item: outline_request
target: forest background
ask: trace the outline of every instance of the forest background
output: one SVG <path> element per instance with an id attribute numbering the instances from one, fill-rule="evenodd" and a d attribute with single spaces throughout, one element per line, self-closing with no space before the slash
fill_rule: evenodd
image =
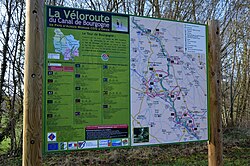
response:
<path id="1" fill-rule="evenodd" d="M 220 54 L 222 79 L 221 86 L 221 109 L 224 140 L 224 153 L 230 155 L 237 155 L 235 160 L 242 159 L 242 163 L 249 163 L 250 145 L 250 72 L 250 4 L 248 0 L 45 0 L 45 4 L 50 5 L 70 7 L 135 15 L 162 18 L 206 24 L 208 20 L 219 20 L 220 26 L 221 49 Z M 22 148 L 23 102 L 24 67 L 25 35 L 25 29 L 26 11 L 25 0 L 0 0 L 0 62 L 1 66 L 0 73 L 0 155 L 0 161 L 9 158 L 18 164 L 21 159 Z M 132 154 L 131 161 L 141 162 L 157 163 L 161 155 L 156 154 L 155 160 L 150 160 L 156 149 L 159 153 L 163 150 L 168 149 L 168 157 L 162 156 L 162 161 L 177 163 L 183 160 L 176 158 L 176 148 L 181 155 L 206 154 L 206 144 L 194 144 L 176 145 L 167 145 L 162 147 L 146 148 L 141 148 L 126 150 L 109 150 L 101 155 L 97 153 L 91 156 L 93 152 L 83 152 L 88 158 L 82 158 L 80 154 L 66 154 L 63 159 L 61 154 L 58 159 L 51 156 L 44 157 L 44 163 L 51 164 L 50 162 L 59 163 L 74 163 L 76 155 L 83 163 L 100 162 L 108 163 L 116 161 L 123 161 L 122 155 L 117 155 L 122 152 Z M 237 154 L 233 154 L 236 146 Z M 191 149 L 191 152 L 186 152 L 187 148 Z"/>

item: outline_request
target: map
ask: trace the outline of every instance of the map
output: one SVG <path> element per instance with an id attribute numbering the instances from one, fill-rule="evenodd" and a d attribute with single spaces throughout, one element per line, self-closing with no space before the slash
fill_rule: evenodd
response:
<path id="1" fill-rule="evenodd" d="M 75 56 L 79 56 L 79 50 L 78 50 L 80 45 L 78 40 L 75 40 L 73 35 L 64 35 L 61 31 L 60 29 L 55 29 L 54 32 L 55 32 L 55 36 L 53 38 L 53 42 L 55 50 L 55 52 L 60 53 L 64 56 L 64 60 L 73 60 Z"/>
<path id="2" fill-rule="evenodd" d="M 101 149 L 150 145 L 198 141 L 207 141 L 209 137 L 208 81 L 207 76 L 208 71 L 207 60 L 207 29 L 205 25 L 151 18 L 133 16 L 124 14 L 49 6 L 46 6 L 46 28 L 44 68 L 43 91 L 43 153 L 93 149 Z"/>
<path id="3" fill-rule="evenodd" d="M 207 83 L 206 48 L 206 27 L 203 25 L 190 24 L 164 20 L 136 17 L 130 16 L 130 65 L 131 111 L 131 146 L 181 142 L 185 142 L 207 140 L 208 136 Z"/>

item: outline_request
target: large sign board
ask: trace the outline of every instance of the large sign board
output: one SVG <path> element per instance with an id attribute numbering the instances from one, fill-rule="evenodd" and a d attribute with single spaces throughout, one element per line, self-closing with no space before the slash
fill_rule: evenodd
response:
<path id="1" fill-rule="evenodd" d="M 43 152 L 49 152 L 87 149 L 147 145 L 208 140 L 208 122 L 207 57 L 206 26 L 202 25 L 119 14 L 76 9 L 47 6 L 46 11 L 45 55 L 43 109 Z"/>

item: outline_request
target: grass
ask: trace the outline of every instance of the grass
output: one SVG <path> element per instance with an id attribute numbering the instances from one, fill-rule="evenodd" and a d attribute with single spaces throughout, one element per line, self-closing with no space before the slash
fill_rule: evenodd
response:
<path id="1" fill-rule="evenodd" d="M 143 165 L 176 166 L 207 166 L 208 164 L 207 144 L 205 142 L 201 143 L 202 142 L 197 143 L 193 143 L 179 144 L 171 144 L 159 146 L 151 147 L 139 147 L 123 149 L 92 150 L 88 150 L 76 152 L 51 154 L 43 156 L 43 166 L 58 165 L 70 165 L 74 166 L 83 165 L 128 165 Z M 225 166 L 248 166 L 250 162 L 250 134 L 248 130 L 232 130 L 224 133 L 224 145 L 223 160 Z M 17 165 L 21 165 L 21 156 L 15 157 L 10 157 L 6 155 L 0 155 L 0 164 L 8 165 L 13 166 Z M 8 141 L 6 141 L 4 146 L 8 145 Z"/>
<path id="2" fill-rule="evenodd" d="M 250 148 L 248 144 L 248 147 L 241 147 L 235 146 L 237 147 L 232 147 L 229 152 L 225 155 L 224 160 L 224 162 L 225 166 L 236 166 L 236 165 L 240 166 L 249 165 L 250 161 Z"/>
<path id="3" fill-rule="evenodd" d="M 153 165 L 166 166 L 164 165 L 171 166 L 207 166 L 208 164 L 207 154 L 199 152 L 196 152 L 192 154 L 183 154 L 183 152 L 176 156 L 176 154 L 169 154 L 164 147 L 163 153 L 165 151 L 167 152 L 164 154 L 158 154 L 157 156 L 153 156 L 152 154 L 143 156 L 143 153 L 145 153 L 145 149 L 151 151 L 147 148 L 136 148 L 136 151 L 141 152 L 141 156 L 131 154 L 127 154 L 128 158 L 124 158 L 119 152 L 124 152 L 124 149 L 119 149 L 117 154 L 120 156 L 115 160 L 112 159 L 112 155 L 113 150 L 108 152 L 102 153 L 104 151 L 92 151 L 68 154 L 61 154 L 46 156 L 43 159 L 43 166 L 58 165 L 77 165 L 75 166 L 82 165 L 125 165 L 123 166 L 130 165 Z M 224 152 L 224 166 L 247 166 L 250 162 L 250 148 L 233 148 Z M 3 162 L 6 165 L 15 166 L 21 165 L 21 157 L 17 157 L 15 158 L 11 158 Z M 171 151 L 175 149 L 176 150 L 181 149 L 177 147 L 178 148 L 171 148 Z M 149 147 L 151 149 L 155 147 Z"/>
<path id="4" fill-rule="evenodd" d="M 0 155 L 2 155 L 8 153 L 10 148 L 11 140 L 10 138 L 5 138 L 0 144 Z M 16 140 L 18 141 L 22 140 L 20 138 L 23 126 L 22 121 L 17 121 L 15 125 L 15 130 Z M 9 119 L 8 120 L 7 115 L 3 115 L 2 120 L 2 125 L 3 123 L 5 128 L 6 126 L 4 125 L 6 125 Z M 0 128 L 0 133 L 4 131 L 2 131 L 3 129 L 4 128 Z"/>

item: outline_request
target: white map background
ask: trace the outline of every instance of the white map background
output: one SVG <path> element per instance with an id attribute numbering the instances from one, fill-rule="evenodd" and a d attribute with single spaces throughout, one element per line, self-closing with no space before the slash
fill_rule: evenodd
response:
<path id="1" fill-rule="evenodd" d="M 184 142 L 204 140 L 208 140 L 208 120 L 207 99 L 206 42 L 206 27 L 203 25 L 190 24 L 163 20 L 136 17 L 130 17 L 130 40 L 131 96 L 131 131 L 132 135 L 131 142 L 132 146 L 179 142 Z M 139 135 L 138 132 L 139 128 L 143 129 Z M 148 130 L 148 134 L 144 132 Z"/>

